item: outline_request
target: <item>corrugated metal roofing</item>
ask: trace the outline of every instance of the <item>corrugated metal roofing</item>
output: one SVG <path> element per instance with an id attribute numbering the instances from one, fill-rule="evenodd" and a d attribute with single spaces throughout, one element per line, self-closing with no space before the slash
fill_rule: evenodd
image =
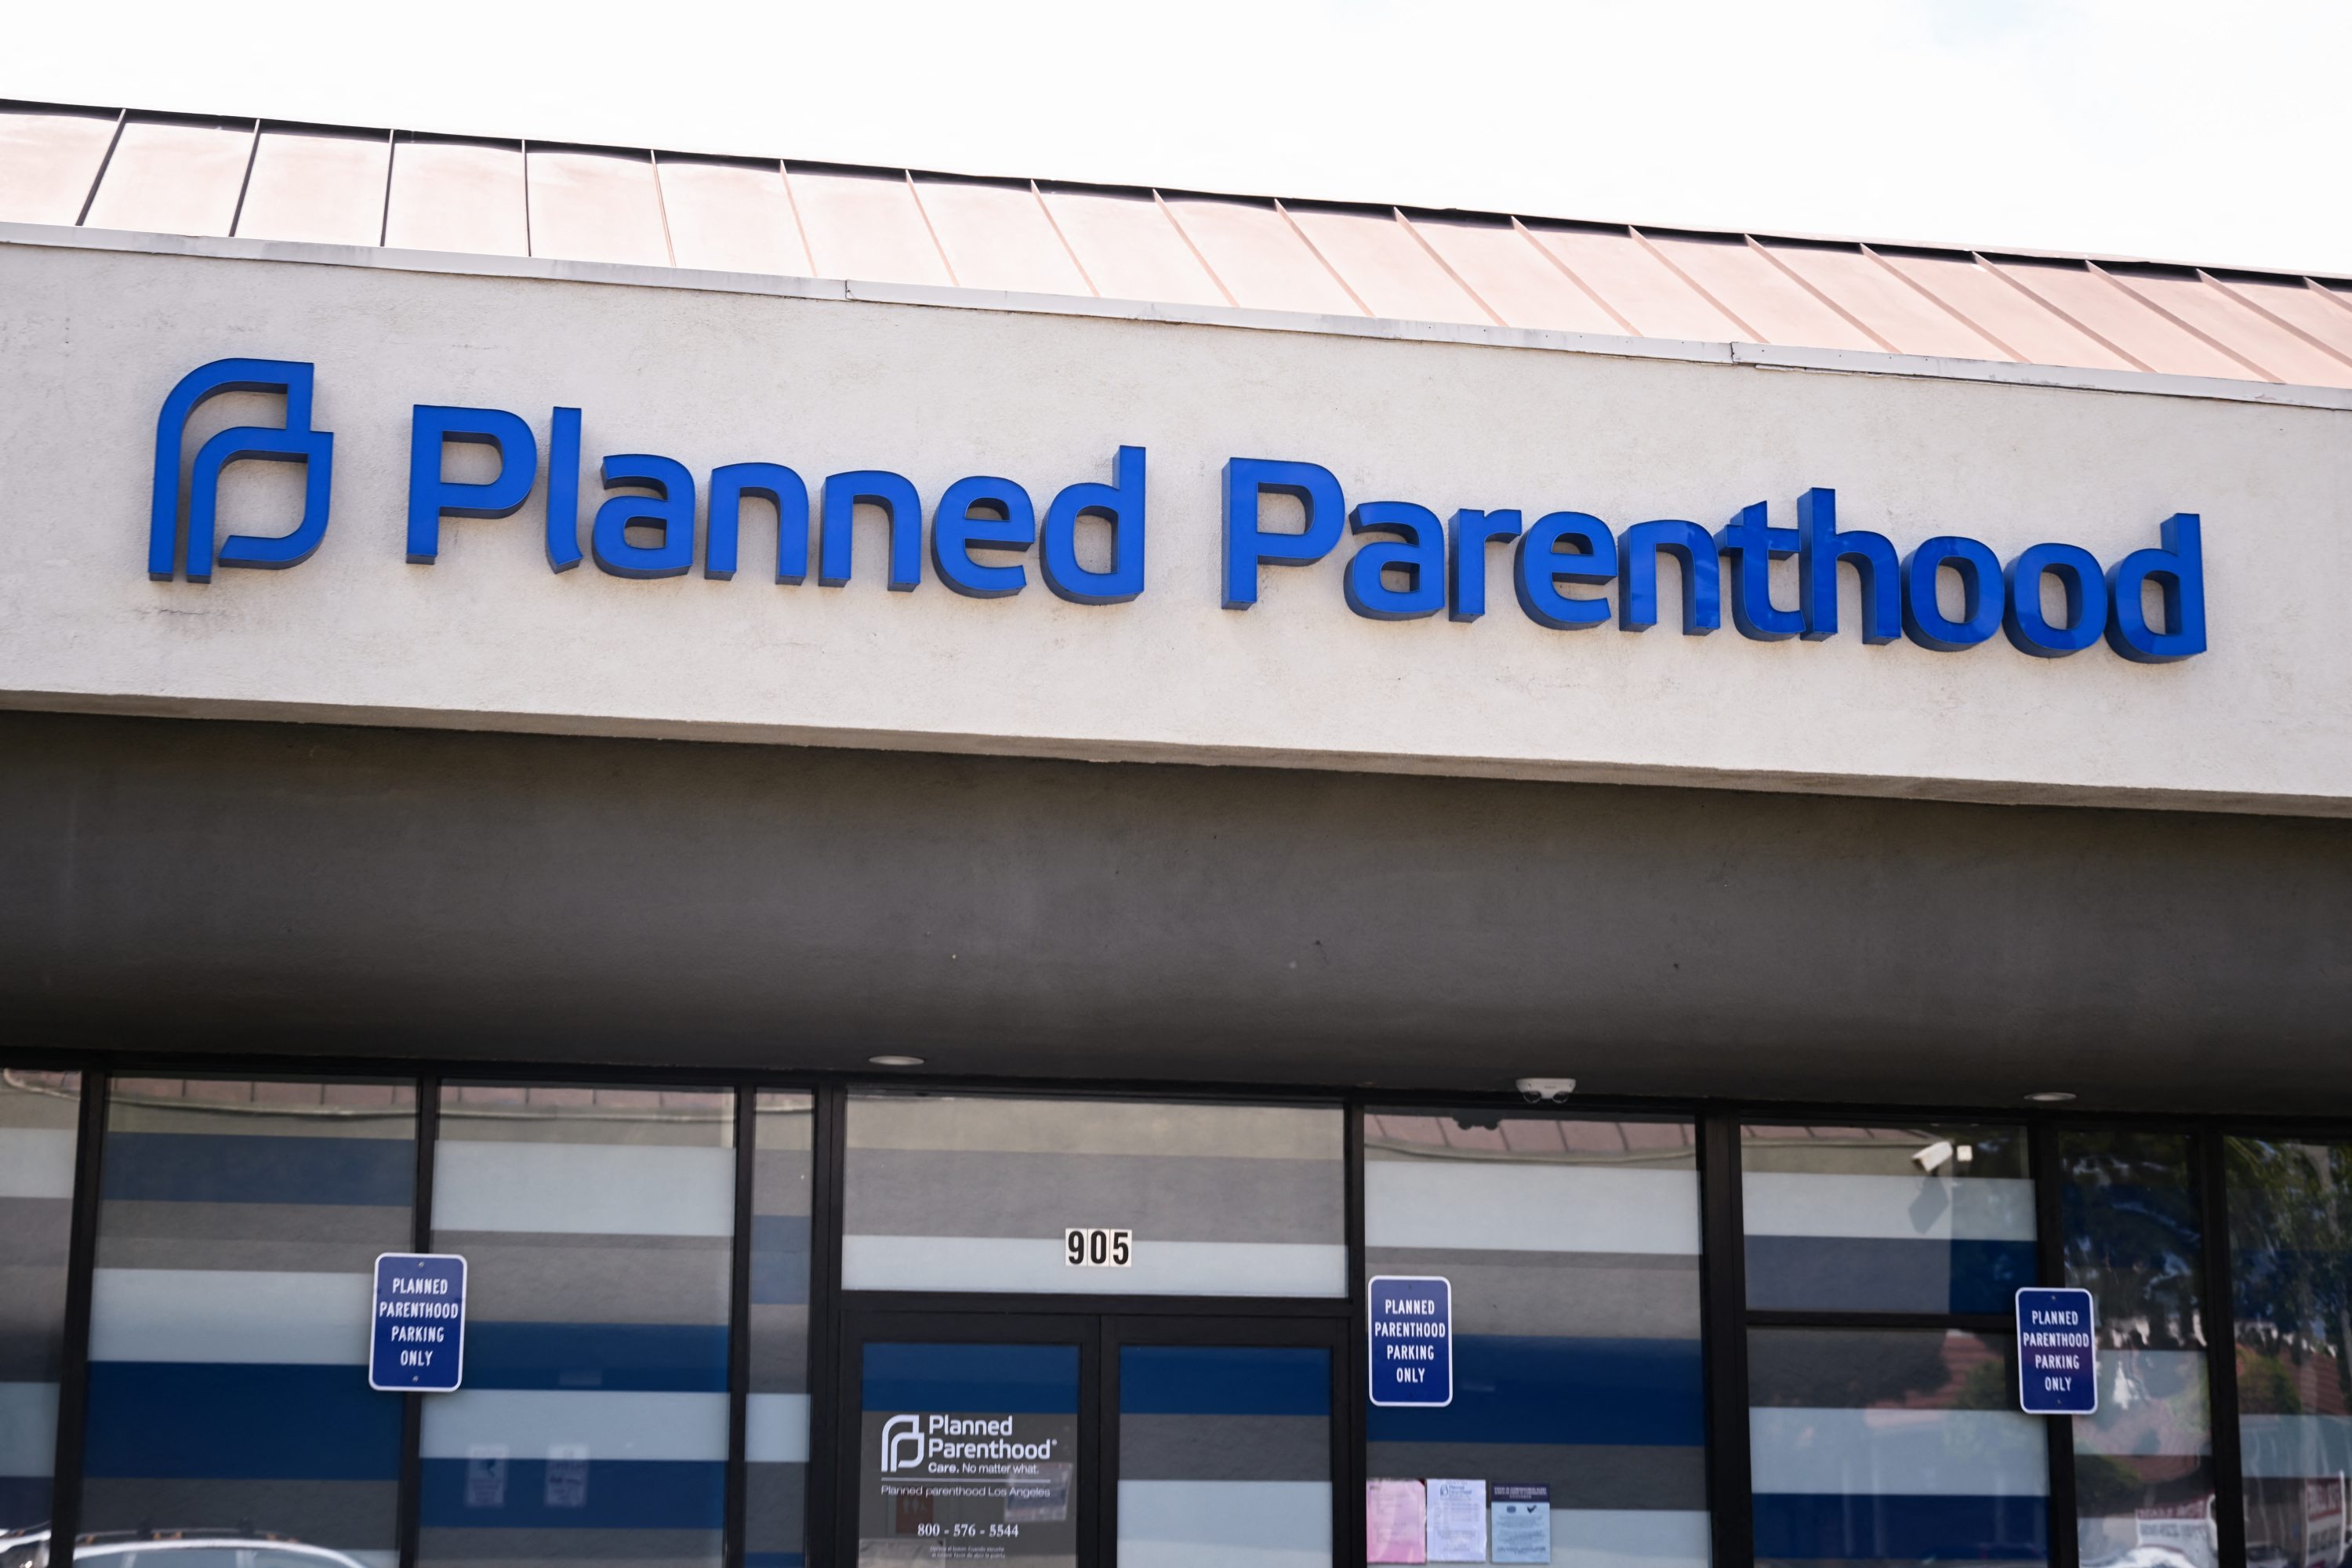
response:
<path id="1" fill-rule="evenodd" d="M 1895 353 L 2352 388 L 2352 279 L 2203 268 L 2109 258 L 2004 253 L 1218 195 L 82 108 L 0 102 L 0 221 L 567 259 L 1414 321 Z"/>

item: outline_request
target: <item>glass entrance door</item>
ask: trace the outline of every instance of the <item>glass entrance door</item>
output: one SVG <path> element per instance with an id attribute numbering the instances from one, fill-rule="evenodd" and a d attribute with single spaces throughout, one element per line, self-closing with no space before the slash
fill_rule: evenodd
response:
<path id="1" fill-rule="evenodd" d="M 1334 1418 L 1344 1365 L 1341 1321 L 1315 1318 L 980 1313 L 854 1313 L 844 1327 L 840 1568 L 914 1568 L 950 1563 L 1001 1563 L 1034 1568 L 1332 1568 L 1337 1531 L 1335 1477 L 1345 1473 Z"/>

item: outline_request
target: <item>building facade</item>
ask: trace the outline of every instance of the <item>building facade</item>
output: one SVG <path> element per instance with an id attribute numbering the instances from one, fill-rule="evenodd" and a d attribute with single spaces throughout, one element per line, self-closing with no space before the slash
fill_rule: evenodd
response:
<path id="1" fill-rule="evenodd" d="M 2330 632 L 2352 562 L 2352 280 L 2210 268 L 1438 213 L 16 104 L 0 111 L 0 465 L 16 528 L 0 571 L 0 1180 L 6 1211 L 0 1563 L 205 1568 L 552 1563 L 1313 1568 L 1352 1563 L 2333 1564 L 2344 1559 L 2352 1319 L 2352 658 Z M 461 1309 L 396 1310 L 407 1257 L 464 1258 Z M 2048 1346 L 2020 1290 L 2086 1290 L 2089 1345 Z M 2095 1409 L 2042 1415 L 2052 1356 L 2081 1353 Z"/>

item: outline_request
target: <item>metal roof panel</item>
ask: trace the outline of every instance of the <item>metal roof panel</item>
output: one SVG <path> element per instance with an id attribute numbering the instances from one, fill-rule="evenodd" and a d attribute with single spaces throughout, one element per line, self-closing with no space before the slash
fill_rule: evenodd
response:
<path id="1" fill-rule="evenodd" d="M 1981 265 L 1972 256 L 1946 252 L 1933 254 L 1887 247 L 1875 251 L 1895 271 L 1956 312 L 1979 331 L 1995 340 L 2021 363 L 2124 370 L 2139 368 L 2062 318 L 2017 284 Z"/>
<path id="2" fill-rule="evenodd" d="M 1840 314 L 1797 279 L 1740 237 L 1671 234 L 1638 231 L 1657 253 L 1715 302 L 1769 343 L 1885 352 L 1887 346 Z"/>
<path id="3" fill-rule="evenodd" d="M 1045 204 L 1095 288 L 1103 298 L 1213 306 L 1231 303 L 1192 247 L 1150 193 L 1040 185 Z"/>
<path id="4" fill-rule="evenodd" d="M 1024 184 L 916 177 L 914 189 L 961 286 L 1020 292 L 1087 295 L 1093 293 L 1035 191 Z"/>
<path id="5" fill-rule="evenodd" d="M 1625 229 L 1565 226 L 1548 225 L 1528 225 L 1528 232 L 1578 279 L 1643 336 L 1701 342 L 1754 341 L 1752 334 L 1744 330 Z"/>
<path id="6" fill-rule="evenodd" d="M 817 276 L 931 285 L 955 284 L 904 171 L 863 171 L 787 163 L 786 175 Z"/>
<path id="7" fill-rule="evenodd" d="M 235 130 L 230 122 L 139 118 L 127 119 L 86 220 L 89 226 L 172 234 L 225 236 L 230 233 L 256 135 L 253 121 Z"/>
<path id="8" fill-rule="evenodd" d="M 2352 367 L 2288 326 L 2277 323 L 2216 284 L 2193 273 L 2170 269 L 2140 271 L 2111 270 L 2110 279 L 2192 331 L 2233 353 L 2257 369 L 2284 383 L 2318 385 L 2352 385 Z"/>
<path id="9" fill-rule="evenodd" d="M 1403 320 L 1482 323 L 1493 319 L 1392 209 L 1387 213 L 1292 205 L 1286 208 L 1291 220 L 1372 316 Z"/>
<path id="10" fill-rule="evenodd" d="M 374 246 L 382 243 L 392 146 L 389 138 L 314 132 L 305 129 L 266 126 L 256 148 L 236 230 L 243 237 L 317 243 Z"/>
<path id="11" fill-rule="evenodd" d="M 1624 335 L 1631 326 L 1609 313 L 1587 290 L 1578 285 L 1528 232 L 1514 223 L 1446 215 L 1411 216 L 1415 232 L 1434 249 L 1484 305 L 1512 327 Z"/>
<path id="12" fill-rule="evenodd" d="M 665 266 L 672 264 L 659 190 L 650 157 L 586 149 L 528 147 L 524 160 L 532 255 L 629 265 Z"/>
<path id="13" fill-rule="evenodd" d="M 814 274 L 779 164 L 772 161 L 763 165 L 658 157 L 656 168 L 672 249 L 677 266 L 701 269 L 800 276 Z"/>
<path id="14" fill-rule="evenodd" d="M 1242 308 L 1350 316 L 1368 315 L 1274 204 L 1191 195 L 1163 196 L 1168 210 L 1210 268 Z"/>
<path id="15" fill-rule="evenodd" d="M 1972 360 L 2010 361 L 2011 356 L 1958 315 L 1859 246 L 1835 247 L 1761 241 L 1759 248 L 1827 296 L 1898 353 Z"/>
<path id="16" fill-rule="evenodd" d="M 522 152 L 519 145 L 404 137 L 395 142 L 385 227 L 387 245 L 393 247 L 509 256 L 530 254 Z"/>
<path id="17" fill-rule="evenodd" d="M 100 167 L 114 140 L 117 115 L 29 110 L 0 111 L 0 220 L 70 226 L 78 222 L 94 191 Z"/>
<path id="18" fill-rule="evenodd" d="M 1985 258 L 1985 263 L 2134 362 L 2132 367 L 2167 374 L 2246 378 L 2250 367 L 2168 321 L 2112 280 L 2082 263 Z"/>

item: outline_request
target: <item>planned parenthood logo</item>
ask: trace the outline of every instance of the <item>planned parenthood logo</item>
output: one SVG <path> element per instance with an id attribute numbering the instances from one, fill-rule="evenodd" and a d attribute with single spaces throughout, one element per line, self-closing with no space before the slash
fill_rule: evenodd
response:
<path id="1" fill-rule="evenodd" d="M 1024 1441 L 1016 1438 L 1014 1415 L 988 1416 L 900 1414 L 890 1416 L 880 1430 L 880 1465 L 883 1475 L 921 1470 L 937 1463 L 1000 1469 L 1003 1465 L 1053 1461 L 1060 1438 Z"/>
<path id="2" fill-rule="evenodd" d="M 921 1469 L 924 1451 L 920 1415 L 901 1414 L 891 1417 L 883 1427 L 881 1440 L 881 1468 L 883 1473 L 891 1474 Z"/>
<path id="3" fill-rule="evenodd" d="M 166 398 L 158 419 L 152 481 L 148 568 L 151 579 L 173 581 L 180 564 L 184 499 L 185 575 L 191 582 L 210 582 L 215 565 L 282 570 L 299 564 L 317 552 L 328 527 L 334 437 L 311 427 L 314 366 L 308 363 L 231 358 L 212 363 L 183 377 Z M 301 463 L 306 468 L 302 519 L 293 531 L 281 536 L 233 536 L 215 548 L 217 494 L 223 468 L 242 458 Z M 236 392 L 283 395 L 286 411 L 282 426 L 236 426 L 215 434 L 199 449 L 184 493 L 180 479 L 185 426 L 198 408 L 215 396 Z"/>

